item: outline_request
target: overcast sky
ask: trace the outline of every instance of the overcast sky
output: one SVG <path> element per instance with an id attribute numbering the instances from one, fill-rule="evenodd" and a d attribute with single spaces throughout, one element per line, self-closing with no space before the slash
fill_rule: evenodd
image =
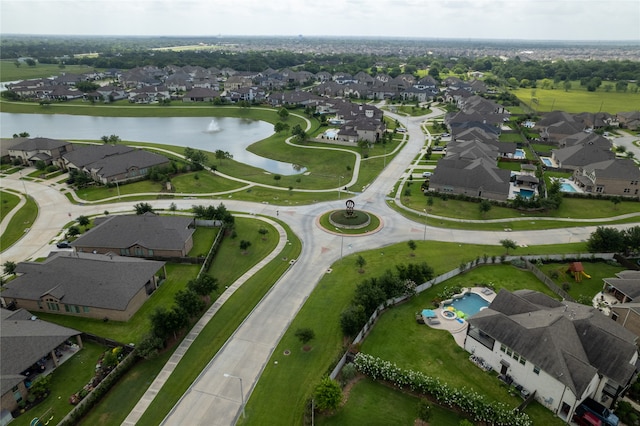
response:
<path id="1" fill-rule="evenodd" d="M 354 0 L 73 0 L 0 0 L 0 31 L 4 34 L 136 35 L 234 35 L 375 36 L 480 39 L 574 40 L 640 40 L 640 0 Z"/>

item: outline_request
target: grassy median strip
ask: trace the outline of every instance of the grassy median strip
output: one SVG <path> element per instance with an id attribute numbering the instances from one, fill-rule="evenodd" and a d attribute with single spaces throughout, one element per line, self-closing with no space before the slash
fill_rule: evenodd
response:
<path id="1" fill-rule="evenodd" d="M 3 251 L 15 244 L 31 227 L 39 214 L 39 210 L 37 205 L 31 197 L 27 197 L 27 201 L 25 205 L 19 209 L 11 219 L 5 231 L 0 237 L 0 251 Z M 3 192 L 3 200 L 6 192 Z"/>
<path id="2" fill-rule="evenodd" d="M 435 242 L 418 242 L 414 257 L 405 242 L 348 256 L 332 265 L 332 272 L 322 278 L 286 332 L 276 348 L 246 406 L 247 420 L 242 424 L 301 424 L 306 402 L 323 375 L 327 374 L 344 351 L 344 342 L 339 322 L 341 313 L 350 303 L 356 286 L 364 279 L 378 276 L 388 269 L 394 270 L 396 264 L 418 263 L 424 261 L 434 268 L 436 275 L 458 268 L 461 262 L 468 262 L 479 256 L 498 256 L 504 253 L 503 247 Z M 584 243 L 522 248 L 523 254 L 577 253 L 586 251 Z M 536 289 L 541 285 L 531 274 L 521 283 L 508 274 L 516 269 L 505 265 L 503 271 L 510 271 L 501 279 L 495 278 L 494 283 L 517 283 L 523 288 L 530 283 L 537 283 Z M 312 328 L 316 337 L 309 343 L 311 350 L 305 351 L 294 333 L 300 328 Z M 420 352 L 415 348 L 425 346 L 415 345 L 409 339 L 394 345 L 388 345 L 392 350 Z M 363 273 L 359 273 L 356 258 L 361 255 L 367 260 Z M 405 323 L 415 323 L 413 309 L 410 316 L 401 320 Z M 384 316 L 396 317 L 396 307 Z M 430 300 L 428 294 L 425 299 L 418 299 L 420 306 Z M 428 341 L 428 347 L 437 349 L 438 345 Z M 478 269 L 490 273 L 492 266 Z M 463 276 L 472 279 L 470 273 Z M 452 345 L 456 345 L 449 334 Z"/>

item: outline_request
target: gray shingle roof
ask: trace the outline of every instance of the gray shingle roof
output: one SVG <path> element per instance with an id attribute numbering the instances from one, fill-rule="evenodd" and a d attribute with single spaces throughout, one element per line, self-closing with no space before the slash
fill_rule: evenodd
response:
<path id="1" fill-rule="evenodd" d="M 22 262 L 17 265 L 16 272 L 20 274 L 17 278 L 6 284 L 2 296 L 9 301 L 13 298 L 33 300 L 39 300 L 46 295 L 52 295 L 65 304 L 125 311 L 134 295 L 138 293 L 165 263 L 157 261 L 150 261 L 136 258 L 83 253 L 60 252 L 42 262 Z"/>
<path id="2" fill-rule="evenodd" d="M 123 248 L 128 248 L 136 244 L 154 250 L 183 250 L 185 243 L 196 230 L 189 227 L 193 222 L 193 218 L 174 216 L 159 216 L 150 213 L 142 215 L 121 215 L 109 216 L 95 222 L 96 226 L 71 244 L 75 248 L 91 248 L 98 247 L 118 249 Z"/>
<path id="3" fill-rule="evenodd" d="M 71 337 L 80 334 L 79 331 L 37 319 L 32 320 L 32 314 L 25 310 L 10 311 L 5 309 L 0 309 L 0 373 L 2 377 L 0 394 L 4 394 L 25 378 L 18 374 L 25 370 L 58 346 Z"/>
<path id="4" fill-rule="evenodd" d="M 602 374 L 620 384 L 626 384 L 635 371 L 634 366 L 629 363 L 636 350 L 634 335 L 592 307 L 565 301 L 561 303 L 543 294 L 529 290 L 521 290 L 511 293 L 505 290 L 501 290 L 489 307 L 470 318 L 469 323 L 512 349 L 570 388 L 575 395 L 582 395 L 595 374 Z"/>

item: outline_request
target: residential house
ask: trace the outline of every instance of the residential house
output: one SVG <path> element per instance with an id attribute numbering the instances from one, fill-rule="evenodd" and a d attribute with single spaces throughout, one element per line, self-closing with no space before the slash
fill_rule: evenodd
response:
<path id="1" fill-rule="evenodd" d="M 193 218 L 176 216 L 161 216 L 150 213 L 140 215 L 115 215 L 96 218 L 93 228 L 70 244 L 77 252 L 106 254 L 113 253 L 123 256 L 154 258 L 174 258 L 186 257 L 193 246 L 193 235 L 195 227 Z"/>
<path id="2" fill-rule="evenodd" d="M 462 194 L 474 197 L 505 201 L 509 198 L 510 178 L 510 170 L 496 168 L 496 162 L 481 155 L 474 159 L 468 159 L 455 154 L 439 161 L 430 180 L 429 191 L 447 194 Z"/>
<path id="3" fill-rule="evenodd" d="M 38 137 L 35 138 L 17 138 L 18 142 L 9 149 L 9 155 L 12 161 L 19 160 L 23 165 L 33 166 L 39 161 L 43 161 L 48 165 L 56 164 L 61 166 L 62 156 L 67 153 L 73 151 L 73 145 L 67 141 Z"/>
<path id="4" fill-rule="evenodd" d="M 614 303 L 610 305 L 610 318 L 638 336 L 640 336 L 640 271 L 628 270 L 617 273 L 615 278 L 604 278 L 604 284 L 603 293 L 611 295 L 617 299 Z"/>
<path id="5" fill-rule="evenodd" d="M 12 306 L 27 309 L 33 312 L 45 312 L 90 318 L 128 321 L 137 311 L 157 288 L 162 280 L 166 277 L 165 262 L 113 255 L 73 252 L 57 252 L 43 262 L 21 262 L 16 267 L 17 278 L 6 284 L 1 296 L 3 306 Z"/>
<path id="6" fill-rule="evenodd" d="M 62 156 L 62 168 L 68 170 L 75 169 L 89 175 L 96 181 L 104 184 L 116 182 L 120 183 L 142 179 L 146 177 L 150 168 L 168 166 L 170 161 L 164 156 L 129 146 L 105 144 L 103 145 L 90 145 L 82 146 Z"/>
<path id="7" fill-rule="evenodd" d="M 559 149 L 553 149 L 551 157 L 557 163 L 559 168 L 569 169 L 574 171 L 579 168 L 603 161 L 615 159 L 615 155 L 610 149 L 604 149 L 592 142 L 587 142 L 589 143 L 580 144 Z"/>
<path id="8" fill-rule="evenodd" d="M 609 195 L 627 196 L 636 197 L 640 196 L 640 168 L 630 159 L 621 159 L 614 158 L 590 164 L 577 168 L 573 175 L 574 182 L 585 192 Z"/>
<path id="9" fill-rule="evenodd" d="M 25 309 L 20 309 L 13 311 L 6 309 L 0 309 L 0 389 L 1 400 L 0 409 L 9 413 L 18 409 L 21 402 L 26 402 L 28 397 L 28 389 L 25 382 L 34 379 L 35 371 L 31 372 L 31 368 L 45 358 L 51 358 L 54 367 L 58 366 L 60 361 L 57 349 L 71 342 L 81 349 L 82 345 L 81 335 L 79 331 L 41 320 Z M 3 424 L 6 417 L 3 412 L 2 418 Z M 45 365 L 39 364 L 38 370 Z"/>
<path id="10" fill-rule="evenodd" d="M 215 99 L 220 97 L 220 92 L 208 88 L 196 87 L 187 92 L 182 98 L 182 102 L 211 102 Z"/>
<path id="11" fill-rule="evenodd" d="M 568 136 L 584 131 L 586 127 L 582 121 L 578 120 L 570 114 L 563 111 L 555 111 L 544 114 L 540 121 L 536 122 L 533 128 L 539 132 L 542 141 L 553 142 L 557 143 L 562 139 Z"/>
<path id="12" fill-rule="evenodd" d="M 128 100 L 132 103 L 145 104 L 161 102 L 170 99 L 170 91 L 166 86 L 156 85 L 143 85 L 143 86 L 131 89 L 128 93 Z"/>
<path id="13" fill-rule="evenodd" d="M 556 300 L 544 294 L 529 290 L 519 290 L 512 293 L 503 289 L 498 294 L 489 307 L 470 317 L 464 347 L 467 351 L 480 357 L 500 374 L 500 378 L 508 383 L 519 384 L 538 401 L 565 421 L 570 421 L 575 410 L 586 398 L 590 397 L 610 407 L 628 387 L 637 374 L 636 364 L 638 360 L 635 335 L 592 307 L 572 302 Z"/>
<path id="14" fill-rule="evenodd" d="M 640 129 L 640 111 L 633 111 L 629 112 L 622 112 L 617 114 L 616 118 L 620 126 L 620 127 L 631 130 L 636 130 Z"/>

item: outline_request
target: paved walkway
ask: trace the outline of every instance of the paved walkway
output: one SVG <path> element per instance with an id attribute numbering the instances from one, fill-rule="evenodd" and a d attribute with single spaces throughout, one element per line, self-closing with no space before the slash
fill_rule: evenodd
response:
<path id="1" fill-rule="evenodd" d="M 341 257 L 347 239 L 346 254 L 379 248 L 411 239 L 499 245 L 505 234 L 497 231 L 473 231 L 439 228 L 423 225 L 396 214 L 386 203 L 390 198 L 399 203 L 400 197 L 393 190 L 399 178 L 423 148 L 425 137 L 421 127 L 424 117 L 399 117 L 400 121 L 406 124 L 409 138 L 403 148 L 363 193 L 350 195 L 356 203 L 356 208 L 369 211 L 382 219 L 383 225 L 378 233 L 361 236 L 336 235 L 320 228 L 317 223 L 318 218 L 327 211 L 345 207 L 343 200 L 300 206 L 279 206 L 226 199 L 190 199 L 185 193 L 183 199 L 150 200 L 154 210 L 167 209 L 174 203 L 179 210 L 189 210 L 193 204 L 216 205 L 223 202 L 229 211 L 276 217 L 285 221 L 303 242 L 302 252 L 297 260 L 272 288 L 220 350 L 167 417 L 164 424 L 196 425 L 229 425 L 235 423 L 276 346 L 291 322 L 329 266 Z M 48 255 L 54 241 L 69 218 L 102 214 L 106 210 L 112 213 L 131 211 L 136 201 L 113 202 L 104 204 L 71 205 L 56 183 L 46 182 L 18 181 L 14 176 L 2 179 L 2 186 L 21 191 L 23 185 L 38 204 L 41 213 L 30 232 L 20 242 L 1 254 L 3 260 L 21 261 Z M 537 231 L 517 231 L 507 234 L 521 245 L 554 244 L 585 240 L 596 227 L 573 227 L 569 228 Z M 175 366 L 168 363 L 152 389 L 127 420 L 131 425 L 139 418 L 160 388 L 156 386 L 166 379 Z M 195 336 L 190 333 L 185 347 L 176 352 L 183 355 Z M 634 224 L 622 224 L 614 227 L 625 228 Z M 198 326 L 192 333 L 196 333 L 203 328 Z"/>
<path id="2" fill-rule="evenodd" d="M 265 217 L 248 215 L 236 215 L 236 217 L 248 217 L 266 222 L 273 226 L 278 230 L 279 236 L 279 241 L 276 247 L 272 252 L 239 278 L 223 292 L 194 326 L 175 351 L 140 400 L 127 417 L 122 424 L 134 426 L 137 423 L 160 391 L 199 334 L 206 326 L 222 306 L 245 282 L 279 255 L 286 245 L 288 241 L 285 229 L 278 223 Z"/>

